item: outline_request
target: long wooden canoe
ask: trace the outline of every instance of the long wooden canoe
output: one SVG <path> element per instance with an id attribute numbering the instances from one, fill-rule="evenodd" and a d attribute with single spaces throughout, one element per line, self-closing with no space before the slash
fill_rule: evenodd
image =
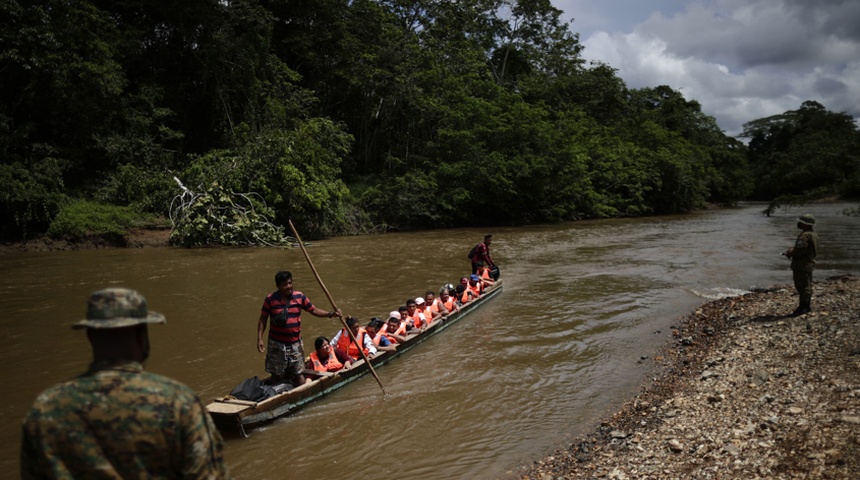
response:
<path id="1" fill-rule="evenodd" d="M 218 428 L 224 432 L 236 432 L 246 436 L 246 430 L 292 413 L 320 398 L 369 373 L 369 369 L 363 359 L 353 363 L 352 368 L 325 375 L 313 381 L 258 402 L 239 400 L 229 396 L 217 398 L 206 407 Z M 398 345 L 394 352 L 380 352 L 370 361 L 375 368 L 397 357 L 458 321 L 501 292 L 503 288 L 501 279 L 491 286 L 478 298 L 461 306 L 459 311 L 442 318 L 422 332 L 409 335 L 404 343 Z"/>

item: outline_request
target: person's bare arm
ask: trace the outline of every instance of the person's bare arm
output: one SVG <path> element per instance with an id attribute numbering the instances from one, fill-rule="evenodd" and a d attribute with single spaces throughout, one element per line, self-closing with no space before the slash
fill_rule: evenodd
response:
<path id="1" fill-rule="evenodd" d="M 267 326 L 268 316 L 267 314 L 261 314 L 258 322 L 257 333 L 257 348 L 259 353 L 265 353 L 266 347 L 263 336 L 265 332 Z"/>

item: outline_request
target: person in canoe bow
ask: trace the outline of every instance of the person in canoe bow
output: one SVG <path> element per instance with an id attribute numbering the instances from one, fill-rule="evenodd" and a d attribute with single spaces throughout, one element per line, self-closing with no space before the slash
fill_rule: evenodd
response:
<path id="1" fill-rule="evenodd" d="M 480 243 L 474 248 L 472 256 L 470 258 L 472 266 L 472 274 L 477 274 L 478 264 L 481 263 L 491 269 L 495 264 L 490 254 L 490 246 L 492 242 L 493 236 L 491 233 L 484 236 L 484 241 Z"/>
<path id="2" fill-rule="evenodd" d="M 265 382 L 275 384 L 289 379 L 295 386 L 304 384 L 306 380 L 302 373 L 305 363 L 301 339 L 301 310 L 306 311 L 314 316 L 331 318 L 343 315 L 340 310 L 326 311 L 316 307 L 302 292 L 294 290 L 292 274 L 288 271 L 280 271 L 275 276 L 276 291 L 269 294 L 263 302 L 257 328 L 257 350 L 266 354 L 265 368 L 272 376 Z M 269 323 L 268 343 L 264 342 L 263 336 Z"/>

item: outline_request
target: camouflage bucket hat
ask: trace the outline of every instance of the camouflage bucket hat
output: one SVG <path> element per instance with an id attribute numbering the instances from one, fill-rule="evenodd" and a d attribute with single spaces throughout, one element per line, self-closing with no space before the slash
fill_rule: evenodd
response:
<path id="1" fill-rule="evenodd" d="M 803 223 L 801 224 L 812 226 L 814 225 L 816 220 L 815 219 L 813 215 L 809 214 L 804 214 L 798 218 L 798 222 Z"/>
<path id="2" fill-rule="evenodd" d="M 92 293 L 89 298 L 87 310 L 87 318 L 74 324 L 72 328 L 76 329 L 85 328 L 117 328 L 133 326 L 138 324 L 153 323 L 166 323 L 166 319 L 162 314 L 152 311 L 148 311 L 146 299 L 135 290 L 120 288 L 109 288 Z"/>

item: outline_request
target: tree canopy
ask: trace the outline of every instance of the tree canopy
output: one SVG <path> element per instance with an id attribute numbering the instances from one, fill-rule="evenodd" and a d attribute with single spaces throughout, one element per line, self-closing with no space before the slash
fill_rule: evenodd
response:
<path id="1" fill-rule="evenodd" d="M 743 135 L 749 139 L 749 159 L 754 175 L 756 188 L 753 194 L 756 198 L 781 202 L 800 202 L 827 196 L 860 197 L 860 133 L 852 117 L 844 113 L 831 112 L 816 101 L 805 101 L 798 110 L 787 111 L 781 114 L 752 121 L 745 124 Z"/>
<path id="2" fill-rule="evenodd" d="M 8 187 L 0 194 L 1 238 L 24 239 L 46 231 L 61 210 L 81 199 L 167 216 L 172 199 L 181 194 L 174 176 L 192 191 L 213 199 L 245 194 L 275 227 L 291 219 L 310 237 L 368 231 L 378 227 L 408 229 L 483 224 L 509 224 L 690 211 L 710 202 L 732 204 L 752 193 L 767 196 L 841 182 L 840 192 L 856 192 L 856 129 L 848 118 L 805 104 L 799 111 L 749 124 L 752 170 L 743 143 L 725 135 L 697 102 L 666 86 L 630 90 L 610 65 L 584 62 L 579 37 L 548 0 L 193 0 L 178 3 L 160 0 L 4 0 L 0 5 L 0 177 Z M 828 168 L 792 169 L 812 149 Z M 855 133 L 835 146 L 821 128 Z M 787 149 L 786 135 L 796 144 Z"/>

